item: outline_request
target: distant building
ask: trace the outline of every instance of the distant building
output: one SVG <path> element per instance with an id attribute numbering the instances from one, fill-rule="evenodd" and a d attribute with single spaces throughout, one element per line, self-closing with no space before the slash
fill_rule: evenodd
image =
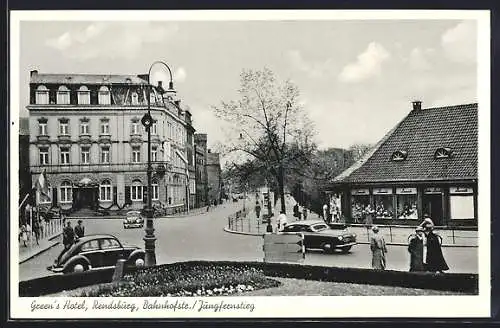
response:
<path id="1" fill-rule="evenodd" d="M 190 208 L 194 208 L 197 206 L 196 195 L 196 178 L 195 155 L 195 148 L 194 137 L 195 129 L 192 124 L 192 119 L 190 111 L 186 110 L 185 109 L 186 135 L 186 154 L 188 163 L 189 179 L 189 198 L 190 196 L 189 204 Z M 176 104 L 179 105 L 179 103 Z"/>
<path id="2" fill-rule="evenodd" d="M 360 160 L 336 177 L 331 187 L 332 195 L 341 206 L 341 210 L 348 222 L 361 222 L 364 210 L 369 203 L 375 211 L 375 224 L 404 224 L 417 225 L 422 219 L 424 214 L 428 214 L 436 225 L 452 226 L 461 225 L 477 225 L 478 149 L 478 103 L 425 109 L 421 108 L 421 102 L 413 102 L 413 110 L 381 140 Z"/>
<path id="3" fill-rule="evenodd" d="M 208 183 L 207 166 L 206 168 L 208 150 L 207 147 L 207 134 L 202 134 L 198 133 L 194 135 L 195 146 L 195 150 L 196 190 L 196 201 L 197 207 L 206 206 L 208 203 Z"/>
<path id="4" fill-rule="evenodd" d="M 149 102 L 155 122 L 151 128 L 151 156 L 154 172 L 152 188 L 153 205 L 165 205 L 168 213 L 185 210 L 188 185 L 187 175 L 189 158 L 186 151 L 187 131 L 193 131 L 185 112 L 181 108 L 174 89 L 165 90 L 160 82 L 153 88 L 148 98 L 148 75 L 43 74 L 32 70 L 30 84 L 29 124 L 30 136 L 30 171 L 33 184 L 44 168 L 51 188 L 52 199 L 46 205 L 59 207 L 69 213 L 84 208 L 95 210 L 114 210 L 126 208 L 142 209 L 147 199 L 147 178 L 146 174 L 148 154 L 147 133 L 141 121 Z"/>
<path id="5" fill-rule="evenodd" d="M 19 185 L 20 197 L 19 201 L 21 202 L 28 193 L 30 193 L 32 185 L 31 181 L 30 170 L 30 162 L 29 155 L 30 139 L 29 122 L 29 118 L 25 117 L 21 117 L 19 120 Z"/>
<path id="6" fill-rule="evenodd" d="M 208 152 L 206 165 L 208 185 L 208 199 L 212 202 L 216 200 L 219 204 L 222 197 L 222 190 L 223 186 L 222 182 L 220 161 L 220 157 L 218 153 L 212 153 L 209 148 Z"/>

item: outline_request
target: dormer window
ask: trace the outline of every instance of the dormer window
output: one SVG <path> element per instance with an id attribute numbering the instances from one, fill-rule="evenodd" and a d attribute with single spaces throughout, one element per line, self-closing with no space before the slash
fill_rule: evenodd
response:
<path id="1" fill-rule="evenodd" d="M 78 91 L 78 104 L 86 105 L 90 104 L 90 93 L 89 89 L 85 86 L 81 86 Z"/>
<path id="2" fill-rule="evenodd" d="M 35 103 L 38 104 L 42 104 L 44 105 L 49 104 L 49 91 L 46 86 L 42 85 L 41 85 L 37 87 L 36 92 L 36 96 Z"/>
<path id="3" fill-rule="evenodd" d="M 70 90 L 65 86 L 60 86 L 57 92 L 57 104 L 67 105 L 70 104 Z"/>
<path id="4" fill-rule="evenodd" d="M 407 159 L 407 155 L 408 155 L 406 151 L 396 151 L 392 154 L 391 159 L 392 161 L 397 162 L 405 161 Z"/>
<path id="5" fill-rule="evenodd" d="M 110 92 L 107 86 L 101 86 L 98 93 L 98 104 L 101 105 L 111 105 Z"/>
<path id="6" fill-rule="evenodd" d="M 450 158 L 452 154 L 452 150 L 449 148 L 438 148 L 435 153 L 434 156 L 435 159 L 439 159 Z"/>

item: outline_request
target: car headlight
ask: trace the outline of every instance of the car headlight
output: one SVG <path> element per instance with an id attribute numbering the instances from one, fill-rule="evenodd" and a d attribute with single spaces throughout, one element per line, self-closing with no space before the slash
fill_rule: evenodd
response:
<path id="1" fill-rule="evenodd" d="M 341 236 L 336 237 L 341 241 L 343 240 L 343 237 Z"/>

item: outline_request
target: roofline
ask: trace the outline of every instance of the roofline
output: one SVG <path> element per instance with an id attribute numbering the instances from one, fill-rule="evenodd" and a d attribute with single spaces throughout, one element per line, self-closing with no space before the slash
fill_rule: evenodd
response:
<path id="1" fill-rule="evenodd" d="M 349 167 L 334 178 L 332 182 L 340 182 L 348 177 L 356 171 L 370 159 L 378 150 L 392 135 L 397 129 L 407 118 L 411 112 L 406 115 L 390 130 L 382 138 L 375 146 L 356 162 Z"/>
<path id="2" fill-rule="evenodd" d="M 348 185 L 353 186 L 363 186 L 386 185 L 400 185 L 404 184 L 406 185 L 413 184 L 420 185 L 436 183 L 451 185 L 451 184 L 464 183 L 477 183 L 478 181 L 477 177 L 472 178 L 460 178 L 452 179 L 454 178 L 440 179 L 426 179 L 404 180 L 390 180 L 368 181 L 345 181 L 331 184 L 330 188 L 338 186 L 339 187 Z"/>

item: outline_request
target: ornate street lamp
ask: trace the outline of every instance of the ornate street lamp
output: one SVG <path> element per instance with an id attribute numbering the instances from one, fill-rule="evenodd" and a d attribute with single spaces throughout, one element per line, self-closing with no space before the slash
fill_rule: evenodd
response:
<path id="1" fill-rule="evenodd" d="M 154 122 L 150 112 L 151 103 L 150 99 L 151 91 L 153 87 L 150 82 L 151 72 L 152 68 L 157 64 L 163 64 L 168 70 L 170 75 L 169 90 L 173 90 L 173 83 L 171 70 L 167 64 L 162 61 L 155 61 L 150 67 L 148 73 L 147 99 L 148 105 L 148 112 L 142 117 L 141 121 L 146 129 L 148 136 L 148 153 L 147 176 L 147 203 L 144 211 L 147 219 L 146 224 L 144 242 L 145 240 L 145 265 L 147 267 L 156 265 L 155 244 L 156 238 L 154 234 L 153 214 L 154 211 L 152 205 L 152 175 L 153 169 L 151 163 L 151 127 Z"/>

